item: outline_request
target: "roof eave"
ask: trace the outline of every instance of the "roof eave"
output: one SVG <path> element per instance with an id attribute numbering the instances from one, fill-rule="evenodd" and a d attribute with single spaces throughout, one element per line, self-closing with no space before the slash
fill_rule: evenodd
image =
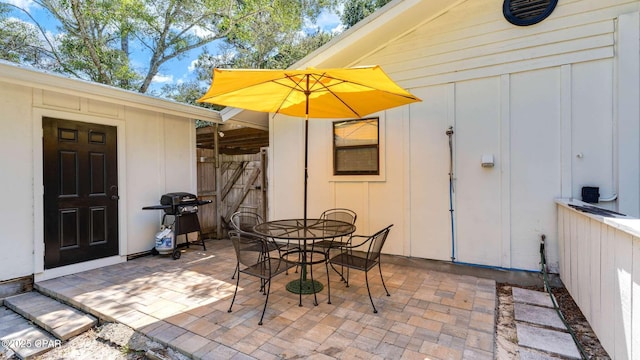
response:
<path id="1" fill-rule="evenodd" d="M 311 67 L 325 68 L 340 67 L 347 67 L 356 64 L 359 60 L 376 51 L 390 42 L 412 31 L 422 24 L 430 22 L 466 0 L 396 0 L 389 3 L 313 52 L 291 66 L 292 69 Z"/>
<path id="2" fill-rule="evenodd" d="M 218 123 L 223 121 L 218 111 L 176 102 L 122 89 L 88 81 L 68 78 L 63 76 L 26 68 L 21 66 L 2 62 L 0 66 L 0 79 L 5 82 L 47 90 L 112 103 L 125 105 L 152 111 L 160 111 L 167 114 Z"/>
<path id="3" fill-rule="evenodd" d="M 253 111 L 230 107 L 226 107 L 220 111 L 220 114 L 223 122 L 228 122 L 248 127 L 264 130 L 268 130 L 268 118 L 269 114 L 267 113 Z"/>

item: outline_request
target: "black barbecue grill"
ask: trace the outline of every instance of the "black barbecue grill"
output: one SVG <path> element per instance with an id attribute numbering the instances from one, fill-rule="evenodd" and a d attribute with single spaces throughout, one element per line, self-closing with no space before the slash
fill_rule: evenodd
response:
<path id="1" fill-rule="evenodd" d="M 193 194 L 184 192 L 175 192 L 162 195 L 160 201 L 160 205 L 144 206 L 143 210 L 164 210 L 162 225 L 172 227 L 176 238 L 179 235 L 185 235 L 186 241 L 180 245 L 189 247 L 189 241 L 186 235 L 193 232 L 198 232 L 199 239 L 201 236 L 201 227 L 197 216 L 198 210 L 198 206 L 208 204 L 212 202 L 211 200 L 199 200 L 197 196 Z M 180 257 L 180 252 L 174 249 L 172 258 L 176 259 Z M 203 239 L 201 239 L 203 250 L 207 250 Z M 174 247 L 177 248 L 176 241 L 173 241 Z M 154 247 L 151 253 L 157 253 Z"/>

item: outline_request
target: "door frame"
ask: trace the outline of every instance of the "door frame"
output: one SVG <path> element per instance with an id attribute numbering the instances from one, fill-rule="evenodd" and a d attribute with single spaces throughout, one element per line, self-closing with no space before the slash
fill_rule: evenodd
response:
<path id="1" fill-rule="evenodd" d="M 34 281 L 36 282 L 123 262 L 125 262 L 128 245 L 127 234 L 127 209 L 125 205 L 127 201 L 126 174 L 126 142 L 125 121 L 121 119 L 107 118 L 88 114 L 40 108 L 33 108 L 32 118 L 33 142 L 33 182 L 34 206 L 33 243 L 34 265 Z M 43 117 L 50 117 L 73 121 L 113 126 L 117 128 L 118 187 L 119 191 L 118 212 L 119 255 L 84 262 L 45 270 L 44 265 L 44 197 L 43 156 L 43 134 L 42 121 Z"/>

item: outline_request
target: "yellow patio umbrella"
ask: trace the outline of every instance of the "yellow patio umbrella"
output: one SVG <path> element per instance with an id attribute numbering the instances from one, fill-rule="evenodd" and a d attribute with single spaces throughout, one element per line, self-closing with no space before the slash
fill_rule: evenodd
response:
<path id="1" fill-rule="evenodd" d="M 198 101 L 256 111 L 305 117 L 304 214 L 304 219 L 307 220 L 308 134 L 308 118 L 360 118 L 375 112 L 415 102 L 421 100 L 399 86 L 378 66 L 348 68 L 324 69 L 308 68 L 304 70 L 231 69 L 214 69 L 211 87 Z"/>

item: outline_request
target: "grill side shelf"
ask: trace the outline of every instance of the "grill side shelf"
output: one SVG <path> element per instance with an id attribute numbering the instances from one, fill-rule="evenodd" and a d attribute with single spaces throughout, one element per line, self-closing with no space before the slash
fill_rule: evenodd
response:
<path id="1" fill-rule="evenodd" d="M 146 206 L 141 209 L 145 210 L 160 210 L 169 209 L 173 207 L 172 205 L 155 205 L 151 206 Z"/>

